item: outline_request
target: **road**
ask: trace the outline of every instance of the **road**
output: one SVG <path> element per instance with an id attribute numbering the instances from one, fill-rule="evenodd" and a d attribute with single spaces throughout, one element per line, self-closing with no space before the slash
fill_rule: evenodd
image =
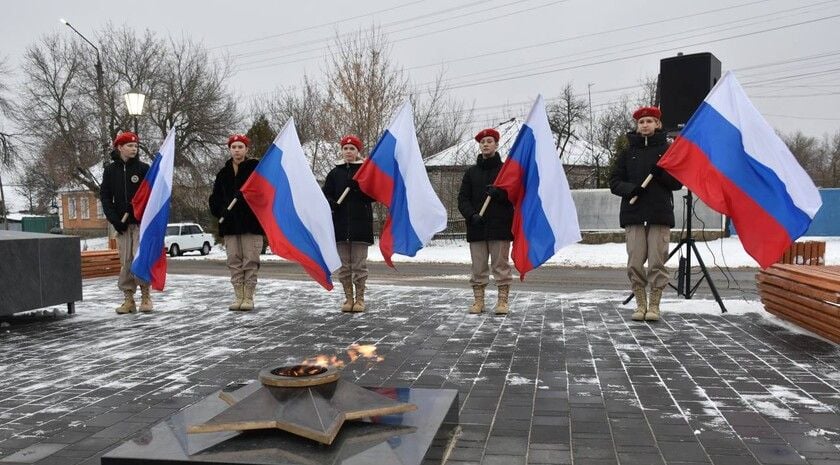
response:
<path id="1" fill-rule="evenodd" d="M 519 290 L 571 293 L 597 289 L 612 289 L 629 295 L 628 282 L 625 270 L 617 268 L 583 268 L 548 266 L 529 272 L 524 282 L 515 282 L 514 287 Z M 410 286 L 428 286 L 452 288 L 468 287 L 469 266 L 464 264 L 430 263 L 400 263 L 397 270 L 390 269 L 382 262 L 369 263 L 371 283 L 383 283 Z M 755 281 L 756 268 L 733 269 L 729 285 L 721 270 L 714 268 L 709 270 L 720 293 L 723 298 L 739 298 L 746 293 L 747 298 L 754 299 L 756 290 Z M 186 260 L 181 257 L 168 260 L 168 273 L 225 276 L 228 272 L 225 262 L 214 260 Z M 295 280 L 311 280 L 296 263 L 271 261 L 262 263 L 260 276 L 264 278 Z M 699 298 L 713 298 L 709 286 L 704 282 L 699 287 L 695 296 Z M 692 279 L 692 286 L 701 275 L 697 269 Z M 676 282 L 672 268 L 672 284 Z"/>

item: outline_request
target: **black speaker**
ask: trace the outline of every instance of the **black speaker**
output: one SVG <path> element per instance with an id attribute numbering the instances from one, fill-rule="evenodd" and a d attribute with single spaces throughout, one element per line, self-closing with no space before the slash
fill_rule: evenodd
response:
<path id="1" fill-rule="evenodd" d="M 678 130 L 686 123 L 721 76 L 721 63 L 712 53 L 699 53 L 688 55 L 680 55 L 660 60 L 660 69 L 658 94 L 660 100 L 659 105 L 662 112 L 662 121 L 664 129 L 669 132 Z"/>

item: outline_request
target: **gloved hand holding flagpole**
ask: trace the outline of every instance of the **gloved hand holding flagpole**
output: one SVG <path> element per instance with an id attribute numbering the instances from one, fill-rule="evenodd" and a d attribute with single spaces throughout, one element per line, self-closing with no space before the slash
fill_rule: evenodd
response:
<path id="1" fill-rule="evenodd" d="M 652 180 L 653 179 L 653 175 L 651 172 L 644 180 L 641 185 L 641 188 L 646 188 Z M 638 194 L 630 199 L 629 204 L 634 205 L 638 198 Z"/>
<path id="2" fill-rule="evenodd" d="M 233 207 L 234 207 L 238 200 L 238 197 L 235 197 L 229 204 L 225 211 L 225 213 L 231 211 Z M 219 218 L 219 222 L 220 224 L 224 222 L 225 217 L 223 216 Z"/>

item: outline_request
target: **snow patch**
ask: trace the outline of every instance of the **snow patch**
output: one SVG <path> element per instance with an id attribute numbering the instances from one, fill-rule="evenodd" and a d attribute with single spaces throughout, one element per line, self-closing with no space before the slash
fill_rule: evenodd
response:
<path id="1" fill-rule="evenodd" d="M 509 373 L 507 376 L 507 384 L 512 386 L 525 385 L 533 384 L 534 381 L 524 377 Z"/>

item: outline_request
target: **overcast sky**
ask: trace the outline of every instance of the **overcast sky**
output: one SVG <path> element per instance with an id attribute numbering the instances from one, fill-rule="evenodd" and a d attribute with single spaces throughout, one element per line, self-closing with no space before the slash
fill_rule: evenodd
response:
<path id="1" fill-rule="evenodd" d="M 454 2 L 450 0 L 302 1 L 180 1 L 6 0 L 0 33 L 0 55 L 7 56 L 15 69 L 26 47 L 43 35 L 54 32 L 73 34 L 57 20 L 63 16 L 83 33 L 92 36 L 108 21 L 168 35 L 186 35 L 204 42 L 215 56 L 230 55 L 237 70 L 230 83 L 234 91 L 245 101 L 270 95 L 274 88 L 298 84 L 305 72 L 316 77 L 324 65 L 326 46 L 335 35 L 378 24 L 393 43 L 393 58 L 405 68 L 413 84 L 422 87 L 443 70 L 453 95 L 475 106 L 474 127 L 493 125 L 510 116 L 520 116 L 538 93 L 554 98 L 568 81 L 584 96 L 590 83 L 595 112 L 646 78 L 657 74 L 660 59 L 683 53 L 711 52 L 721 60 L 724 70 L 734 70 L 756 105 L 774 127 L 785 132 L 800 130 L 815 137 L 840 130 L 840 0 L 706 0 L 596 1 L 574 0 L 490 0 Z"/>

